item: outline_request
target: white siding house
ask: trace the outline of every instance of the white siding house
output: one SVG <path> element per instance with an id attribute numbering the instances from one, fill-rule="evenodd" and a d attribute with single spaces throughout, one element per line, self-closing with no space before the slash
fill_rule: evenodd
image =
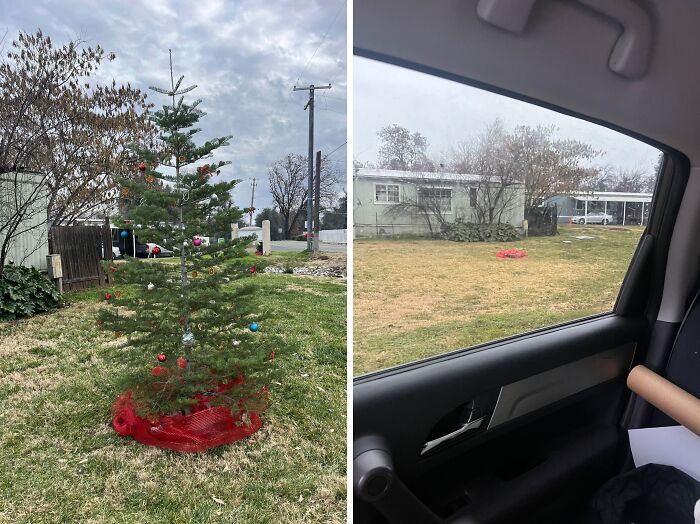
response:
<path id="1" fill-rule="evenodd" d="M 18 209 L 23 209 L 26 217 L 17 230 L 22 232 L 11 240 L 6 262 L 35 268 L 41 271 L 45 271 L 47 267 L 46 255 L 48 255 L 47 201 L 45 188 L 41 186 L 42 176 L 34 173 L 1 173 L 0 178 L 0 246 L 4 239 L 3 227 L 7 222 L 7 218 L 15 215 Z"/>
<path id="2" fill-rule="evenodd" d="M 354 174 L 354 236 L 359 237 L 408 234 L 415 235 L 439 232 L 437 213 L 420 211 L 420 206 L 439 209 L 442 219 L 446 222 L 464 221 L 469 222 L 478 222 L 477 207 L 483 201 L 484 189 L 483 179 L 475 175 L 441 172 L 426 173 L 368 168 L 356 168 Z M 507 223 L 519 228 L 523 227 L 524 211 L 524 185 L 517 181 L 503 190 L 503 204 L 499 209 L 498 222 Z M 494 182 L 489 190 L 495 192 L 502 188 Z"/>

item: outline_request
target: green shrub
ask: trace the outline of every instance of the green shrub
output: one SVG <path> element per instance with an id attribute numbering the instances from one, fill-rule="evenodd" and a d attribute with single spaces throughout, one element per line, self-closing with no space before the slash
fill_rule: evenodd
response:
<path id="1" fill-rule="evenodd" d="M 0 320 L 12 320 L 57 308 L 61 305 L 61 297 L 56 287 L 39 272 L 33 268 L 9 265 L 4 267 L 3 275 L 0 279 Z"/>
<path id="2" fill-rule="evenodd" d="M 442 237 L 448 240 L 458 242 L 508 242 L 520 240 L 521 237 L 516 228 L 509 224 L 504 223 L 498 224 L 479 224 L 458 221 L 454 223 L 447 223 L 442 226 Z"/>

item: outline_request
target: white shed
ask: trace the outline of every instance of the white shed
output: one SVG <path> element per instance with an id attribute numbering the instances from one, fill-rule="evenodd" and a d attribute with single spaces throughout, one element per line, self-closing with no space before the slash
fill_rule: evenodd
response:
<path id="1" fill-rule="evenodd" d="M 1 173 L 0 178 L 0 244 L 4 239 L 3 226 L 7 224 L 8 217 L 16 216 L 18 209 L 27 217 L 22 221 L 18 229 L 20 233 L 11 240 L 6 262 L 29 267 L 32 266 L 41 271 L 45 271 L 47 267 L 46 257 L 49 253 L 48 242 L 47 209 L 47 199 L 45 187 L 40 186 L 44 176 L 34 173 Z"/>

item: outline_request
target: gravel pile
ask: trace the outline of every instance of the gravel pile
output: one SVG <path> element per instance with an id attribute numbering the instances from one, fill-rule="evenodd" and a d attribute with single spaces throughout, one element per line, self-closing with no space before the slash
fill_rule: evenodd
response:
<path id="1" fill-rule="evenodd" d="M 299 275 L 342 278 L 347 276 L 345 267 L 321 266 L 309 266 L 307 267 L 299 267 L 293 269 L 293 273 Z"/>
<path id="2" fill-rule="evenodd" d="M 307 276 L 326 277 L 345 278 L 347 275 L 346 268 L 342 266 L 305 266 L 301 267 L 296 267 L 292 269 L 292 274 Z M 278 266 L 267 266 L 263 271 L 266 273 L 279 274 L 289 273 L 284 267 Z"/>
<path id="3" fill-rule="evenodd" d="M 281 274 L 286 272 L 284 268 L 279 266 L 266 266 L 263 271 L 264 273 Z"/>

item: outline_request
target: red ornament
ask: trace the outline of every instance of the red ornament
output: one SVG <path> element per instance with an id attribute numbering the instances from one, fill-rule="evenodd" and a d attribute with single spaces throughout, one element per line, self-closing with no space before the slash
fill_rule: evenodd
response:
<path id="1" fill-rule="evenodd" d="M 152 249 L 152 253 L 154 254 L 158 254 L 162 251 L 161 250 L 158 246 L 156 246 Z"/>
<path id="2" fill-rule="evenodd" d="M 185 358 L 183 357 L 179 357 L 177 360 L 178 367 L 184 369 L 187 367 L 187 362 Z"/>
<path id="3" fill-rule="evenodd" d="M 168 369 L 161 366 L 156 366 L 151 369 L 151 372 L 152 376 L 161 377 L 159 376 L 164 376 L 168 374 Z"/>
<path id="4" fill-rule="evenodd" d="M 143 172 L 144 171 L 146 170 L 146 166 L 144 162 L 142 162 L 138 165 L 138 169 Z"/>
<path id="5" fill-rule="evenodd" d="M 167 358 L 166 355 L 161 353 L 161 354 L 158 355 L 157 358 L 159 362 L 165 362 Z"/>
<path id="6" fill-rule="evenodd" d="M 104 299 L 108 301 L 108 299 L 109 301 L 112 297 L 111 293 L 107 292 L 104 295 Z"/>
<path id="7" fill-rule="evenodd" d="M 255 264 L 251 267 L 250 272 L 251 273 L 255 273 L 257 268 L 257 263 L 253 263 Z"/>

